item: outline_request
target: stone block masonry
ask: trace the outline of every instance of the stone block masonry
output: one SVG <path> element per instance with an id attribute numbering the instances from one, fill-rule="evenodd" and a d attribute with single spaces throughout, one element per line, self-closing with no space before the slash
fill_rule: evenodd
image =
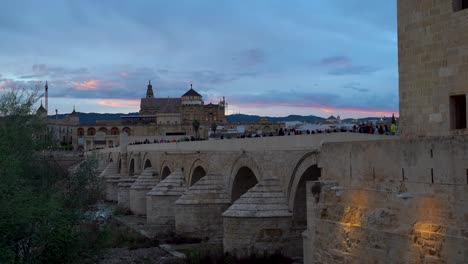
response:
<path id="1" fill-rule="evenodd" d="M 322 176 L 319 182 L 307 182 L 307 228 L 304 243 L 305 263 L 465 263 L 468 258 L 468 180 L 468 137 L 439 137 L 414 140 L 328 144 L 323 146 L 319 165 L 322 169 Z M 342 159 L 338 167 L 333 157 L 339 154 Z"/>
<path id="2" fill-rule="evenodd" d="M 468 68 L 468 9 L 461 10 L 453 6 L 462 0 L 398 0 L 398 37 L 400 120 L 401 133 L 405 137 L 428 136 L 437 136 L 455 134 L 467 134 L 466 121 L 467 104 L 461 106 L 465 109 L 458 109 L 464 114 L 458 115 L 453 96 L 463 96 L 465 103 L 468 93 L 468 78 L 466 73 Z M 457 129 L 455 125 L 457 116 L 465 119 L 465 127 Z"/>

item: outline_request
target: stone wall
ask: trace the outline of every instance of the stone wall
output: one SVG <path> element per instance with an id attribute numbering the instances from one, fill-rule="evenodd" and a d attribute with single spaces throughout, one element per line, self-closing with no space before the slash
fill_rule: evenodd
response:
<path id="1" fill-rule="evenodd" d="M 307 229 L 304 233 L 304 252 L 307 263 L 464 263 L 468 257 L 468 136 L 457 136 L 395 141 L 335 143 L 325 144 L 320 155 L 319 165 L 322 169 L 322 176 L 319 182 L 308 182 L 307 189 Z"/>
<path id="2" fill-rule="evenodd" d="M 398 0 L 398 36 L 399 70 L 400 126 L 402 134 L 407 137 L 430 135 L 447 135 L 455 133 L 468 133 L 468 129 L 456 130 L 450 129 L 450 95 L 468 95 L 468 89 L 468 40 L 468 9 L 458 11 L 454 11 L 454 3 L 458 0 Z"/>

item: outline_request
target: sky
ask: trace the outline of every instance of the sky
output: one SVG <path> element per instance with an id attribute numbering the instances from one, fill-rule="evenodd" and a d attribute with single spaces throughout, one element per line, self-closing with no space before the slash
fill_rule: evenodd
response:
<path id="1" fill-rule="evenodd" d="M 133 0 L 83 0 L 77 1 L 55 0 L 3 1 L 0 11 L 0 34 L 4 37 L 0 42 L 0 92 L 10 88 L 44 86 L 46 79 L 49 85 L 49 113 L 70 113 L 75 105 L 78 112 L 122 113 L 139 111 L 140 98 L 145 97 L 147 84 L 150 79 L 156 97 L 179 97 L 191 87 L 203 95 L 205 103 L 217 103 L 224 96 L 228 104 L 227 114 L 237 113 L 270 116 L 286 116 L 291 114 L 323 116 L 338 115 L 345 117 L 388 116 L 398 112 L 398 80 L 396 0 L 329 0 L 325 1 L 295 0 L 284 1 L 280 0 Z"/>

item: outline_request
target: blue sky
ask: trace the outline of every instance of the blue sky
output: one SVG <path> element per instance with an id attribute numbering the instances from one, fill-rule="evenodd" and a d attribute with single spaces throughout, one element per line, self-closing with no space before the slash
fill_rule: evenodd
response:
<path id="1" fill-rule="evenodd" d="M 205 103 L 218 102 L 224 95 L 229 105 L 228 114 L 237 113 L 282 116 L 293 114 L 327 116 L 331 114 L 347 117 L 382 116 L 398 112 L 398 77 L 397 56 L 396 1 L 354 0 L 303 1 L 255 0 L 224 1 L 220 0 L 132 1 L 94 1 L 90 0 L 70 1 L 57 0 L 27 1 L 3 1 L 0 13 L 0 34 L 4 37 L 0 44 L 0 90 L 19 86 L 28 87 L 49 80 L 49 111 L 63 113 L 71 112 L 74 104 L 80 112 L 135 112 L 139 110 L 139 98 L 144 97 L 148 80 L 152 80 L 156 97 L 178 97 L 188 90 L 192 82 L 194 89 L 204 96 Z"/>

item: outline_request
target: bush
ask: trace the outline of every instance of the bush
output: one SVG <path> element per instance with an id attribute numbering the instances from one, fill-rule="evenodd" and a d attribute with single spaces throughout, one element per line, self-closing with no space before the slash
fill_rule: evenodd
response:
<path id="1" fill-rule="evenodd" d="M 69 175 L 59 167 L 55 161 L 43 154 L 49 143 L 47 136 L 45 120 L 35 115 L 32 108 L 36 99 L 37 91 L 14 90 L 3 93 L 0 97 L 0 231 L 0 263 L 80 263 L 80 258 L 87 254 L 92 249 L 88 241 L 92 234 L 83 228 L 83 211 L 98 198 L 99 192 L 94 172 L 96 162 L 92 160 L 86 161 L 74 175 Z"/>

